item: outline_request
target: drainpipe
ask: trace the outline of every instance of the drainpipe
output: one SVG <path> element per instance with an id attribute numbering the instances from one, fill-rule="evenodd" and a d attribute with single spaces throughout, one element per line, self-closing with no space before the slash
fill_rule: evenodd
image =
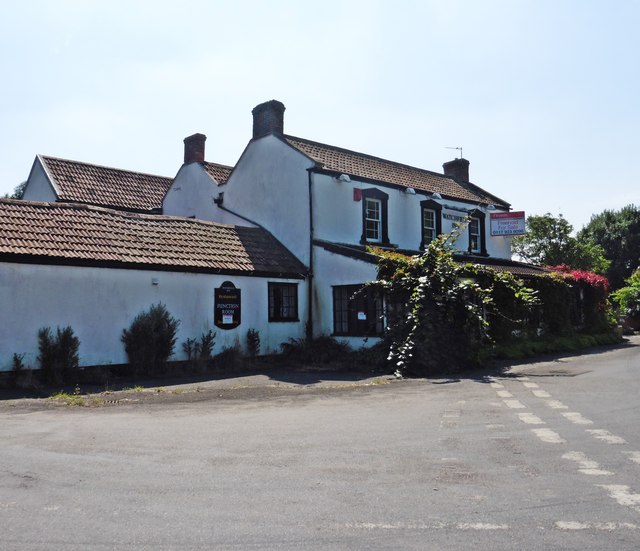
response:
<path id="1" fill-rule="evenodd" d="M 313 337 L 313 297 L 314 269 L 314 257 L 313 250 L 314 228 L 313 205 L 313 186 L 312 169 L 308 169 L 308 185 L 309 207 L 309 222 L 310 226 L 309 231 L 309 255 L 308 290 L 308 315 L 306 327 L 306 334 L 307 340 L 311 340 Z"/>

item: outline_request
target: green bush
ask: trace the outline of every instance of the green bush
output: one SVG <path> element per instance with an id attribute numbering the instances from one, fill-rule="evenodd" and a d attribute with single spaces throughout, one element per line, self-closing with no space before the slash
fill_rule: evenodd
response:
<path id="1" fill-rule="evenodd" d="M 251 328 L 247 331 L 247 348 L 250 359 L 255 359 L 258 355 L 260 351 L 260 338 L 259 331 Z"/>
<path id="2" fill-rule="evenodd" d="M 187 357 L 187 361 L 192 369 L 198 372 L 204 371 L 210 362 L 212 358 L 213 349 L 215 342 L 216 333 L 210 330 L 206 333 L 201 334 L 200 339 L 188 339 L 181 345 Z"/>
<path id="3" fill-rule="evenodd" d="M 177 330 L 180 322 L 171 315 L 163 304 L 158 304 L 150 307 L 148 311 L 140 313 L 133 321 L 129 329 L 124 329 L 121 338 L 130 364 L 135 375 L 161 372 L 164 368 L 168 359 L 174 352 Z"/>
<path id="4" fill-rule="evenodd" d="M 52 384 L 60 384 L 75 370 L 79 367 L 79 339 L 75 336 L 72 327 L 68 326 L 62 329 L 58 327 L 54 335 L 49 327 L 41 328 L 38 332 L 38 341 L 39 353 L 38 360 L 45 382 Z"/>
<path id="5" fill-rule="evenodd" d="M 347 360 L 351 351 L 347 344 L 339 341 L 332 337 L 326 336 L 322 336 L 312 339 L 295 339 L 291 338 L 288 342 L 281 344 L 283 355 L 286 359 L 296 363 L 319 364 L 324 364 L 336 361 L 339 362 Z"/>
<path id="6" fill-rule="evenodd" d="M 556 337 L 545 337 L 538 339 L 523 339 L 513 341 L 493 347 L 487 354 L 499 359 L 517 360 L 543 354 L 549 354 L 565 352 L 574 352 L 585 349 L 605 345 L 620 343 L 620 338 L 612 332 L 600 333 L 602 334 L 588 335 L 583 334 L 570 337 L 566 336 Z"/>
<path id="7" fill-rule="evenodd" d="M 238 344 L 230 347 L 225 347 L 219 354 L 214 357 L 213 362 L 217 369 L 225 371 L 236 371 L 242 366 L 243 362 L 242 353 Z"/>
<path id="8" fill-rule="evenodd" d="M 631 277 L 626 280 L 626 286 L 619 289 L 612 294 L 612 298 L 616 301 L 620 308 L 621 315 L 633 318 L 640 318 L 640 270 L 636 270 Z"/>

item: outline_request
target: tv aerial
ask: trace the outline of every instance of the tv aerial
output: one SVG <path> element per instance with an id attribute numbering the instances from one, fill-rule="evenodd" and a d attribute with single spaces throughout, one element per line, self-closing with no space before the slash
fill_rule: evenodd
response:
<path id="1" fill-rule="evenodd" d="M 459 151 L 460 153 L 460 158 L 461 160 L 463 156 L 462 153 L 462 147 L 444 147 L 447 149 L 454 149 Z"/>

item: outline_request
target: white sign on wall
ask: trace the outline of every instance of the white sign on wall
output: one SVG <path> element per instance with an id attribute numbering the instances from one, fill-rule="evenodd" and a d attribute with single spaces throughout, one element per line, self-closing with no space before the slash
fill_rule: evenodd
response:
<path id="1" fill-rule="evenodd" d="M 516 212 L 508 212 L 490 213 L 490 228 L 492 236 L 505 236 L 522 235 L 526 233 L 525 226 L 525 211 L 520 211 Z"/>

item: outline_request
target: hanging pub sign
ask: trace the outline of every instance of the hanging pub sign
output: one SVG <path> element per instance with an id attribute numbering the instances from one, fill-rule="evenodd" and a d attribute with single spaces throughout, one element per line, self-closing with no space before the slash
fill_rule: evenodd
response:
<path id="1" fill-rule="evenodd" d="M 214 302 L 214 322 L 216 326 L 222 329 L 232 329 L 241 324 L 241 289 L 236 288 L 234 284 L 229 281 L 225 281 L 220 287 L 215 289 Z"/>
<path id="2" fill-rule="evenodd" d="M 509 212 L 491 213 L 490 220 L 491 236 L 505 236 L 522 235 L 526 233 L 525 226 L 525 211 L 519 211 L 517 212 Z"/>

